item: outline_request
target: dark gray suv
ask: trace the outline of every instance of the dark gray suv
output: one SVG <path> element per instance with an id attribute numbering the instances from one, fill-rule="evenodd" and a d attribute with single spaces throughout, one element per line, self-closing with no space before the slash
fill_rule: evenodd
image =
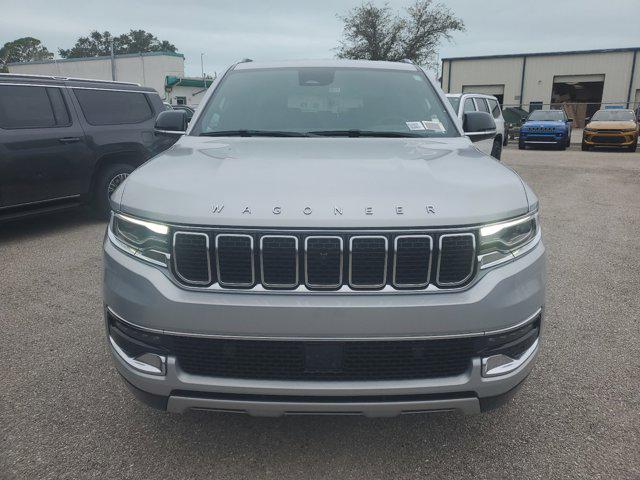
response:
<path id="1" fill-rule="evenodd" d="M 109 211 L 108 195 L 135 169 L 149 158 L 172 145 L 176 137 L 158 136 L 154 132 L 155 117 L 165 108 L 156 90 L 129 83 L 27 75 L 0 74 L 0 221 L 30 214 L 46 212 L 90 202 L 105 216 Z"/>

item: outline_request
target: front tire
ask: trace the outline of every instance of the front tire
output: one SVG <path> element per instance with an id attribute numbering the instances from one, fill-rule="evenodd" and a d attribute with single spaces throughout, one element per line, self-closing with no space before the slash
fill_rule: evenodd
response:
<path id="1" fill-rule="evenodd" d="M 628 147 L 627 147 L 630 152 L 635 152 L 637 148 L 637 145 L 638 141 L 636 140 L 633 144 Z"/>
<path id="2" fill-rule="evenodd" d="M 117 188 L 133 171 L 134 167 L 128 164 L 112 164 L 104 167 L 99 171 L 94 187 L 93 196 L 93 205 L 98 215 L 103 218 L 108 218 L 111 210 L 109 200 L 112 194 Z"/>
<path id="3" fill-rule="evenodd" d="M 525 143 L 521 140 L 519 140 L 518 147 L 521 150 L 525 150 L 526 148 L 526 147 Z"/>
<path id="4" fill-rule="evenodd" d="M 588 151 L 592 148 L 583 141 L 581 147 L 582 151 Z"/>
<path id="5" fill-rule="evenodd" d="M 491 156 L 498 160 L 500 160 L 503 147 L 502 139 L 499 137 L 495 137 L 497 138 L 494 138 L 493 144 L 491 152 Z"/>

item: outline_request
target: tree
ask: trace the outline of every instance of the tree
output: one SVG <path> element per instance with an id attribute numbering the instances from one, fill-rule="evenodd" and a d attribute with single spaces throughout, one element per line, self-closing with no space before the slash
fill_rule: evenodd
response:
<path id="1" fill-rule="evenodd" d="M 440 43 L 444 40 L 450 41 L 452 32 L 466 30 L 463 21 L 457 17 L 445 6 L 432 0 L 415 0 L 415 3 L 406 9 L 404 17 L 393 11 L 387 2 L 381 8 L 369 2 L 349 11 L 347 15 L 338 17 L 345 23 L 343 37 L 337 50 L 338 58 L 396 61 L 409 59 L 420 65 L 431 66 L 434 62 L 434 55 Z"/>
<path id="2" fill-rule="evenodd" d="M 42 45 L 41 41 L 32 37 L 23 37 L 7 43 L 0 49 L 0 71 L 7 71 L 6 64 L 14 62 L 22 62 L 44 60 L 48 60 L 53 58 L 53 54 L 46 47 Z"/>
<path id="3" fill-rule="evenodd" d="M 165 40 L 161 41 L 152 34 L 143 30 L 132 30 L 128 33 L 115 37 L 108 31 L 101 32 L 93 31 L 86 37 L 80 37 L 72 48 L 68 49 L 59 49 L 60 56 L 64 58 L 92 57 L 99 56 L 110 55 L 112 42 L 115 54 L 140 53 L 156 51 L 168 51 L 175 52 L 177 47 Z"/>

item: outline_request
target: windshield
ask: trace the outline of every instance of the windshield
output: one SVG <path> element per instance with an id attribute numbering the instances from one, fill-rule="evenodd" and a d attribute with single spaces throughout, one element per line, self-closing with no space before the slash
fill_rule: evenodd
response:
<path id="1" fill-rule="evenodd" d="M 599 110 L 592 116 L 592 121 L 634 121 L 635 117 L 633 112 L 625 110 Z"/>
<path id="2" fill-rule="evenodd" d="M 287 68 L 240 70 L 231 71 L 226 75 L 205 107 L 202 114 L 191 135 L 221 136 L 228 135 L 298 136 L 313 135 L 330 136 L 451 137 L 459 134 L 436 91 L 422 72 L 360 68 Z"/>
<path id="3" fill-rule="evenodd" d="M 558 110 L 536 110 L 529 115 L 528 120 L 531 121 L 564 121 L 565 118 L 563 112 Z"/>
<path id="4" fill-rule="evenodd" d="M 455 112 L 458 112 L 459 107 L 460 103 L 460 97 L 447 96 L 447 98 L 449 101 Z"/>

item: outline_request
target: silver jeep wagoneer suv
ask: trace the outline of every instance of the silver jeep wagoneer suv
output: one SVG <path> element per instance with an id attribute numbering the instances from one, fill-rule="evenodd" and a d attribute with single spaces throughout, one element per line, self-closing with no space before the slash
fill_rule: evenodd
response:
<path id="1" fill-rule="evenodd" d="M 410 63 L 343 61 L 260 63 L 245 61 L 233 66 L 213 84 L 189 125 L 181 111 L 162 112 L 156 120 L 156 135 L 183 135 L 175 145 L 134 171 L 111 196 L 112 216 L 104 243 L 104 297 L 107 340 L 117 369 L 136 396 L 154 407 L 175 412 L 203 409 L 265 415 L 329 413 L 380 416 L 446 410 L 473 413 L 492 409 L 506 401 L 531 371 L 539 346 L 545 290 L 545 249 L 541 240 L 537 197 L 515 172 L 475 148 L 474 142 L 495 136 L 495 122 L 487 112 L 470 112 L 459 123 L 442 91 L 420 68 Z"/>

